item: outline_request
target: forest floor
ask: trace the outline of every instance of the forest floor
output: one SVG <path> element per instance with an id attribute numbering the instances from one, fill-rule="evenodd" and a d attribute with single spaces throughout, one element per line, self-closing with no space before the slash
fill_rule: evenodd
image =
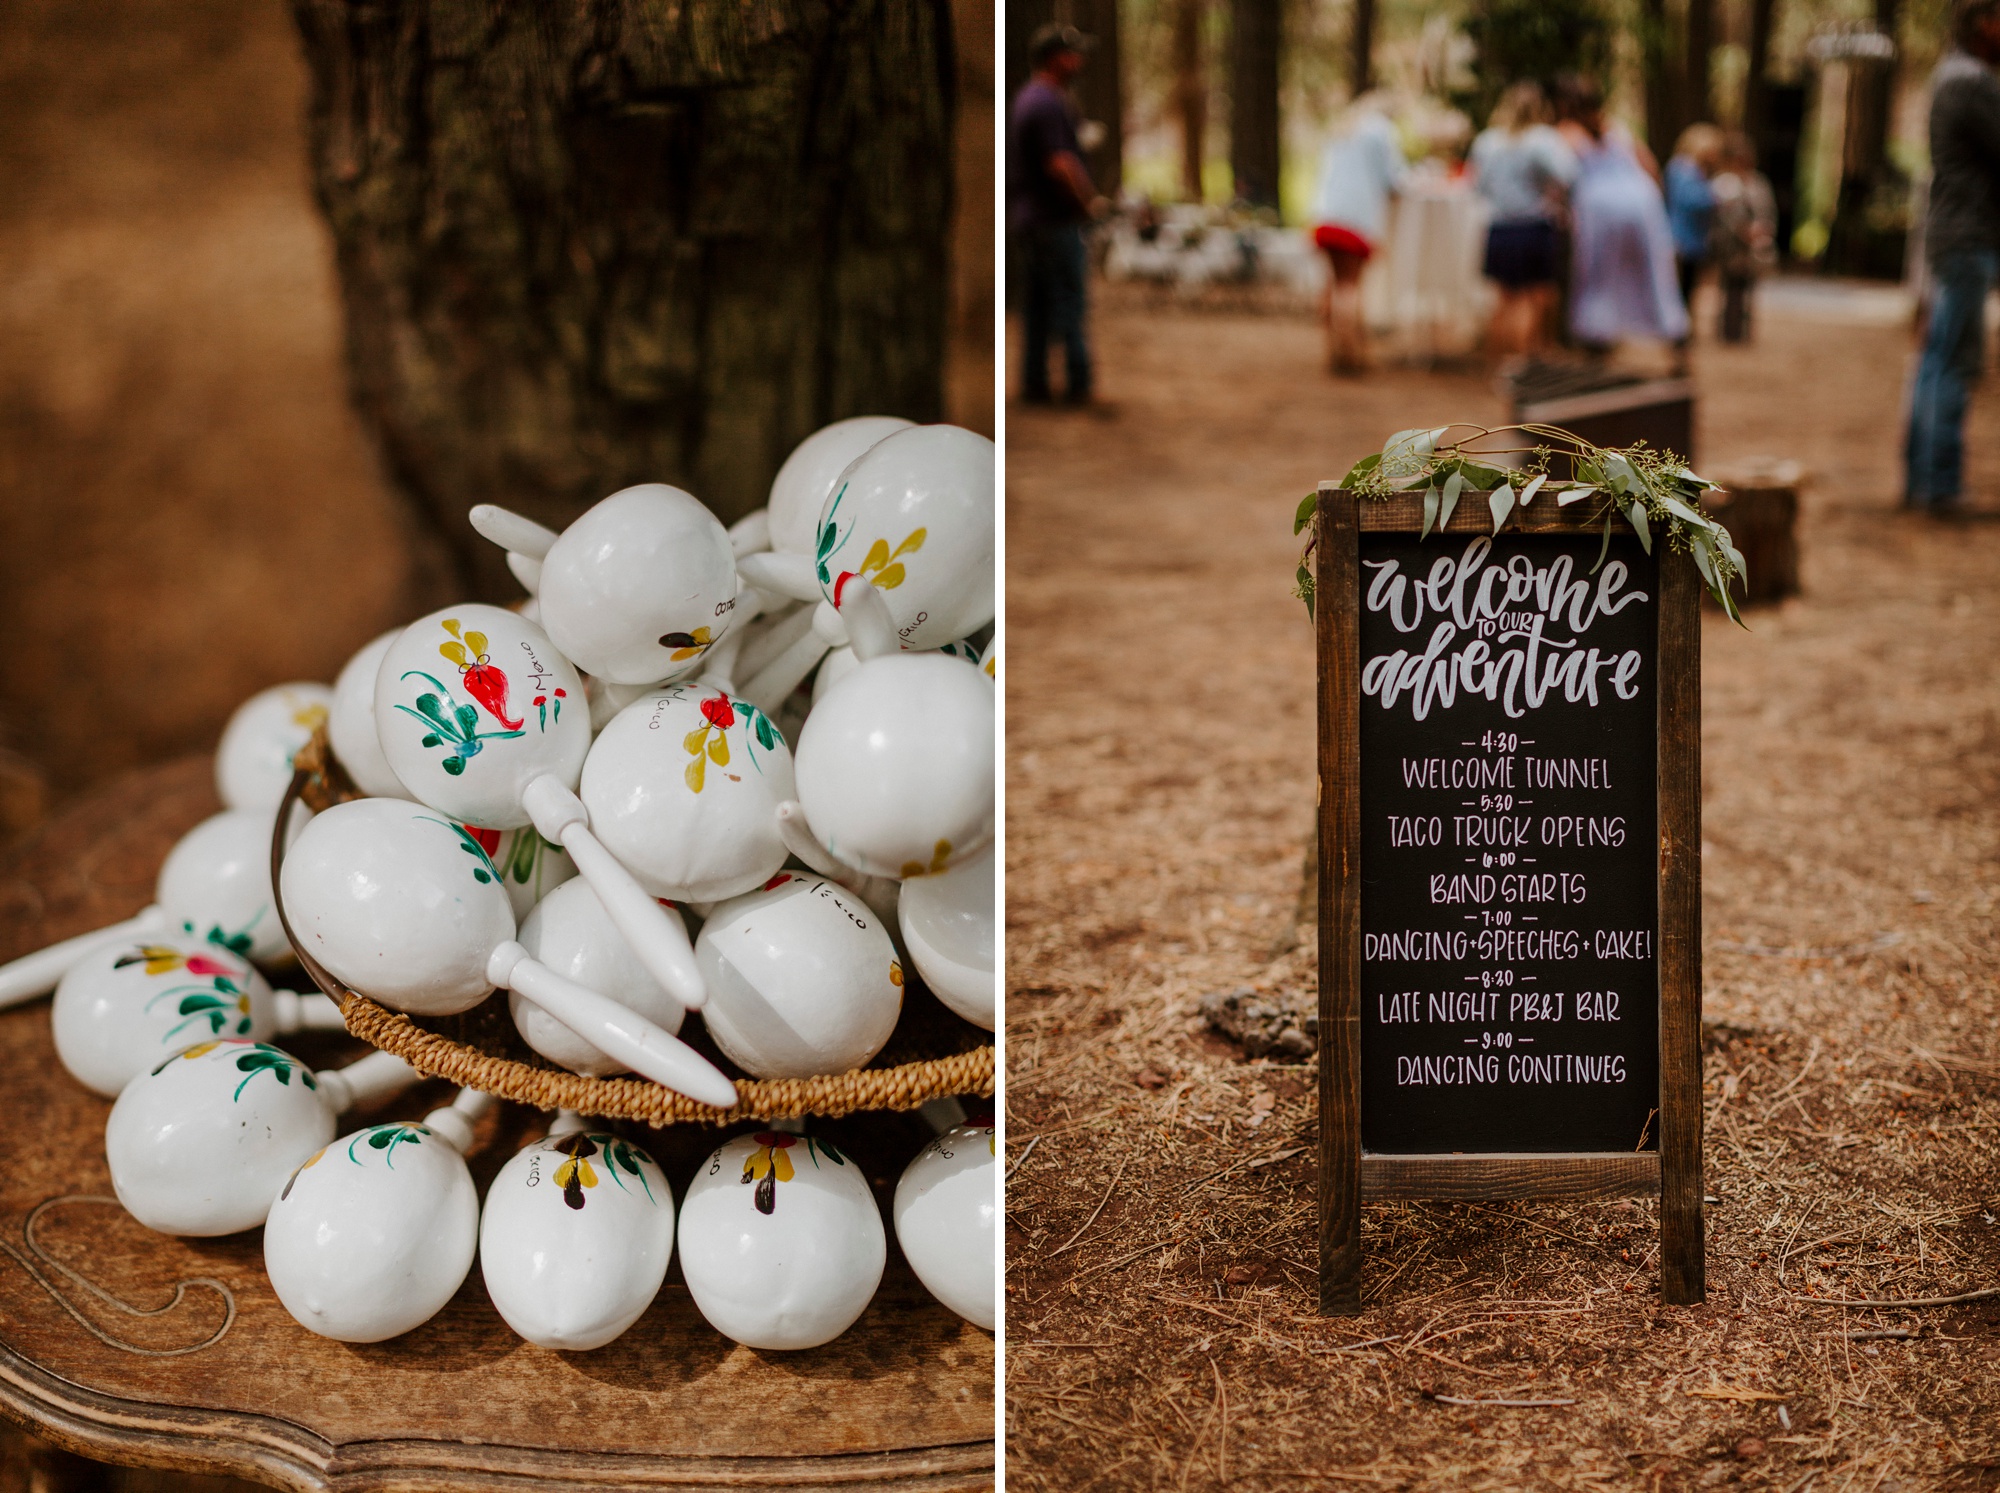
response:
<path id="1" fill-rule="evenodd" d="M 2000 1296 L 1926 1310 L 1839 1308 L 1826 1298 L 1926 1298 L 2000 1286 L 2000 985 L 1995 976 L 2000 821 L 2000 402 L 1982 393 L 1971 421 L 1973 517 L 1950 525 L 1895 512 L 1899 407 L 1910 336 L 1869 301 L 1810 290 L 1773 297 L 1753 348 L 1696 347 L 1699 470 L 1767 454 L 1804 463 L 1803 596 L 1750 614 L 1747 632 L 1710 615 L 1703 633 L 1707 1303 L 1661 1305 L 1653 1203 L 1380 1205 L 1365 1209 L 1362 1317 L 1316 1316 L 1313 1064 L 1253 1061 L 1206 1029 L 1196 1003 L 1209 991 L 1311 989 L 1311 943 L 1273 959 L 1291 924 L 1314 801 L 1313 636 L 1292 588 L 1294 505 L 1398 428 L 1503 415 L 1485 375 L 1396 369 L 1338 383 L 1320 372 L 1317 329 L 1295 318 L 1157 310 L 1135 297 L 1106 297 L 1095 321 L 1109 416 L 1010 410 L 1008 741 L 1008 1475 L 1018 1488 L 1772 1488 L 1792 1493 L 2000 1487 Z M 1546 1408 L 1453 1407 L 1438 1397 L 1570 1401 Z"/>

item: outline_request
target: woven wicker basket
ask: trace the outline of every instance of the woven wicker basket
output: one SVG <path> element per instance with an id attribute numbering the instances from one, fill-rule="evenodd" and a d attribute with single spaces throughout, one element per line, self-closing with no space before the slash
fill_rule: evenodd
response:
<path id="1" fill-rule="evenodd" d="M 801 1080 L 738 1080 L 738 1104 L 727 1111 L 704 1105 L 643 1079 L 592 1079 L 493 1050 L 513 1045 L 511 1022 L 500 1016 L 476 1022 L 456 1017 L 423 1025 L 349 989 L 298 947 L 278 894 L 278 915 L 305 971 L 338 1004 L 349 1032 L 374 1046 L 403 1058 L 423 1074 L 545 1110 L 568 1109 L 594 1117 L 637 1120 L 656 1127 L 679 1123 L 723 1124 L 806 1116 L 833 1117 L 874 1110 L 912 1110 L 935 1098 L 993 1095 L 995 1048 L 983 1045 L 942 1057 Z M 277 818 L 271 853 L 272 885 L 276 894 L 291 806 L 300 800 L 316 812 L 360 796 L 329 750 L 323 727 L 295 757 L 295 774 Z"/>

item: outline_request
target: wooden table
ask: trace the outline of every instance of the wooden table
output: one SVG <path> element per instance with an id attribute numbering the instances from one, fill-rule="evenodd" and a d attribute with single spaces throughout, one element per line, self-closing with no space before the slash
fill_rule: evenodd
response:
<path id="1" fill-rule="evenodd" d="M 615 1343 L 591 1353 L 553 1353 L 517 1339 L 487 1301 L 477 1268 L 447 1308 L 421 1329 L 381 1345 L 350 1346 L 316 1337 L 294 1324 L 264 1279 L 260 1232 L 216 1240 L 182 1240 L 145 1231 L 114 1202 L 101 1137 L 108 1104 L 72 1081 L 54 1059 L 44 1000 L 0 1015 L 0 1083 L 11 1121 L 0 1135 L 0 1411 L 72 1451 L 115 1462 L 235 1475 L 295 1489 L 710 1488 L 894 1487 L 916 1493 L 990 1486 L 993 1479 L 994 1342 L 931 1299 L 893 1248 L 881 1290 L 858 1324 L 826 1348 L 789 1355 L 731 1344 L 702 1321 L 675 1269 L 648 1315 Z M 0 960 L 137 911 L 172 840 L 216 807 L 205 756 L 135 773 L 56 818 L 0 870 Z M 881 1193 L 926 1133 L 914 1116 L 849 1122 L 876 1128 L 850 1140 Z M 506 1105 L 487 1118 L 471 1165 L 482 1186 L 539 1122 L 529 1111 Z M 645 1138 L 679 1188 L 719 1133 L 683 1127 Z M 341 1037 L 287 1040 L 310 1062 L 334 1061 L 356 1049 Z M 449 1092 L 434 1086 L 388 1107 L 412 1116 Z"/>

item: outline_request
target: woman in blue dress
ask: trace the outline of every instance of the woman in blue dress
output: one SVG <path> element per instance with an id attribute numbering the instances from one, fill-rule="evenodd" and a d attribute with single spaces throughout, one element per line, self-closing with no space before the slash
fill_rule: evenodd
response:
<path id="1" fill-rule="evenodd" d="M 1623 339 L 1642 338 L 1678 343 L 1688 334 L 1688 318 L 1679 293 L 1673 242 L 1652 158 L 1621 124 L 1606 120 L 1601 89 L 1590 79 L 1570 78 L 1561 89 L 1562 130 L 1577 159 L 1578 172 L 1571 194 L 1573 256 L 1569 316 L 1571 334 L 1583 345 L 1604 351 Z"/>

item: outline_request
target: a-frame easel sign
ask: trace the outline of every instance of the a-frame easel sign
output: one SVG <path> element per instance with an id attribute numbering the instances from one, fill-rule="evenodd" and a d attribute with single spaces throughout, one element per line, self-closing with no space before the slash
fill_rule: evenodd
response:
<path id="1" fill-rule="evenodd" d="M 1359 1312 L 1364 1267 L 1363 1202 L 1417 1199 L 1589 1199 L 1658 1192 L 1663 1300 L 1696 1303 L 1704 1297 L 1700 1000 L 1699 600 L 1703 577 L 1657 533 L 1650 554 L 1622 519 L 1608 531 L 1591 503 L 1514 508 L 1497 534 L 1485 494 L 1469 492 L 1425 538 L 1423 493 L 1357 495 L 1329 482 L 1318 490 L 1315 570 L 1319 727 L 1320 1307 L 1327 1313 Z"/>

